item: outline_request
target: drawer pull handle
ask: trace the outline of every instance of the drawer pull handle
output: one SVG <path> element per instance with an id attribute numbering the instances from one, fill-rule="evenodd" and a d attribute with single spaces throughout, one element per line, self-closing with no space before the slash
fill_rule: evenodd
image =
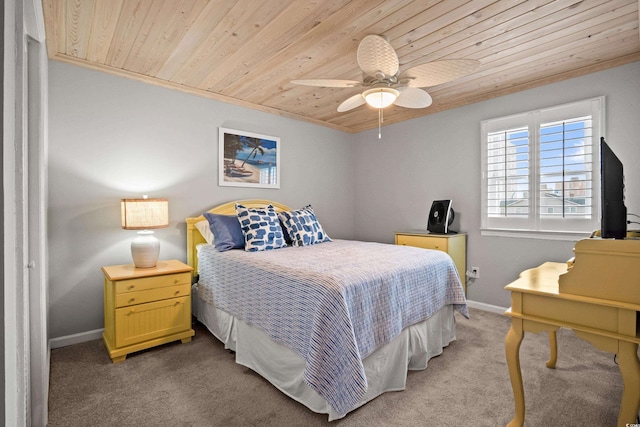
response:
<path id="1" fill-rule="evenodd" d="M 178 284 L 179 282 L 179 280 L 178 279 L 174 279 L 174 284 Z"/>
<path id="2" fill-rule="evenodd" d="M 135 300 L 135 298 L 131 298 L 129 301 L 129 303 L 133 303 Z"/>
<path id="3" fill-rule="evenodd" d="M 176 292 L 175 290 L 175 295 L 181 294 L 180 293 L 180 292 L 178 289 Z"/>
<path id="4" fill-rule="evenodd" d="M 130 315 L 135 313 L 135 309 L 131 309 L 128 314 Z"/>
<path id="5" fill-rule="evenodd" d="M 134 289 L 135 287 L 135 285 L 131 285 L 127 288 L 130 289 Z"/>

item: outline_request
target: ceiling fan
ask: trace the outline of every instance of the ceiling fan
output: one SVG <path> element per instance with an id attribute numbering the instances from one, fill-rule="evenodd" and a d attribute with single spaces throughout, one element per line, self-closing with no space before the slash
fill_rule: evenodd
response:
<path id="1" fill-rule="evenodd" d="M 363 92 L 352 96 L 341 103 L 338 107 L 337 112 L 346 112 L 366 103 L 380 110 L 393 104 L 404 108 L 425 108 L 431 105 L 433 98 L 421 87 L 428 87 L 438 85 L 468 75 L 477 69 L 480 64 L 477 60 L 461 59 L 443 60 L 426 63 L 401 71 L 397 54 L 394 49 L 384 37 L 377 35 L 367 35 L 360 43 L 357 50 L 357 62 L 363 73 L 362 81 L 355 80 L 323 79 L 292 80 L 293 84 L 324 87 L 362 87 L 367 88 Z"/>

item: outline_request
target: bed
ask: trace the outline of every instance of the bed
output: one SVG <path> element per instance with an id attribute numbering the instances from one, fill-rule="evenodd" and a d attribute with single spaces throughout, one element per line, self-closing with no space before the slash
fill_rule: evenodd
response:
<path id="1" fill-rule="evenodd" d="M 316 412 L 328 414 L 329 421 L 338 419 L 385 392 L 404 390 L 407 371 L 426 369 L 429 359 L 440 354 L 455 338 L 455 310 L 468 318 L 466 303 L 455 265 L 449 256 L 443 252 L 395 245 L 334 239 L 318 244 L 285 247 L 268 251 L 248 252 L 240 249 L 220 252 L 205 240 L 203 226 L 204 216 L 187 219 L 187 258 L 194 271 L 194 313 L 210 332 L 236 354 L 236 361 L 260 374 L 285 394 Z M 222 204 L 207 212 L 220 215 L 236 215 L 236 202 L 250 209 L 271 205 L 278 212 L 291 212 L 290 207 L 268 200 L 243 200 Z"/>

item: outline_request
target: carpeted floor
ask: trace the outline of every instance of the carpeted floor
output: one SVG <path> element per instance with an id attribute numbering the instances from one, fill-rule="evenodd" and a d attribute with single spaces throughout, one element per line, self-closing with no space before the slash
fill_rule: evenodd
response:
<path id="1" fill-rule="evenodd" d="M 444 354 L 431 360 L 426 371 L 409 372 L 406 391 L 386 393 L 340 420 L 328 424 L 326 415 L 316 414 L 284 395 L 255 373 L 235 363 L 233 355 L 199 324 L 195 325 L 196 335 L 190 344 L 173 343 L 130 355 L 121 364 L 112 364 L 100 339 L 51 351 L 49 426 L 297 426 L 315 426 L 330 425 L 342 427 L 377 426 L 504 426 L 513 417 L 513 400 L 504 353 L 504 339 L 511 321 L 504 316 L 471 309 L 471 319 L 467 320 L 457 314 L 457 340 L 444 350 Z M 558 361 L 556 369 L 546 369 L 545 362 L 548 358 L 548 338 L 546 334 L 526 334 L 520 350 L 526 402 L 526 426 L 615 426 L 622 389 L 622 381 L 612 355 L 597 350 L 566 329 L 558 332 Z"/>

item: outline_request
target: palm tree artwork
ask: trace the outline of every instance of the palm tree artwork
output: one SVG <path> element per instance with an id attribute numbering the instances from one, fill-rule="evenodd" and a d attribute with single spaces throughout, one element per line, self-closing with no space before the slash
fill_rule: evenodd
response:
<path id="1" fill-rule="evenodd" d="M 261 147 L 262 140 L 261 140 L 257 138 L 247 138 L 247 141 L 245 141 L 246 145 L 248 145 L 252 149 L 248 156 L 245 158 L 241 166 L 242 167 L 244 166 L 247 160 L 248 160 L 252 155 L 254 160 L 259 152 L 262 157 L 265 153 L 265 152 L 262 146 Z"/>
<path id="2" fill-rule="evenodd" d="M 257 139 L 235 134 L 224 133 L 224 155 L 225 159 L 232 159 L 228 162 L 225 161 L 225 175 L 232 177 L 245 178 L 253 176 L 253 172 L 245 168 L 246 157 L 240 166 L 235 165 L 238 156 L 238 152 L 242 151 L 247 144 L 253 146 L 256 144 L 250 141 Z"/>
<path id="3" fill-rule="evenodd" d="M 238 131 L 225 130 L 223 137 L 223 152 L 224 158 L 223 169 L 223 182 L 236 183 L 255 184 L 278 188 L 277 177 L 278 139 L 256 134 L 248 134 Z"/>

